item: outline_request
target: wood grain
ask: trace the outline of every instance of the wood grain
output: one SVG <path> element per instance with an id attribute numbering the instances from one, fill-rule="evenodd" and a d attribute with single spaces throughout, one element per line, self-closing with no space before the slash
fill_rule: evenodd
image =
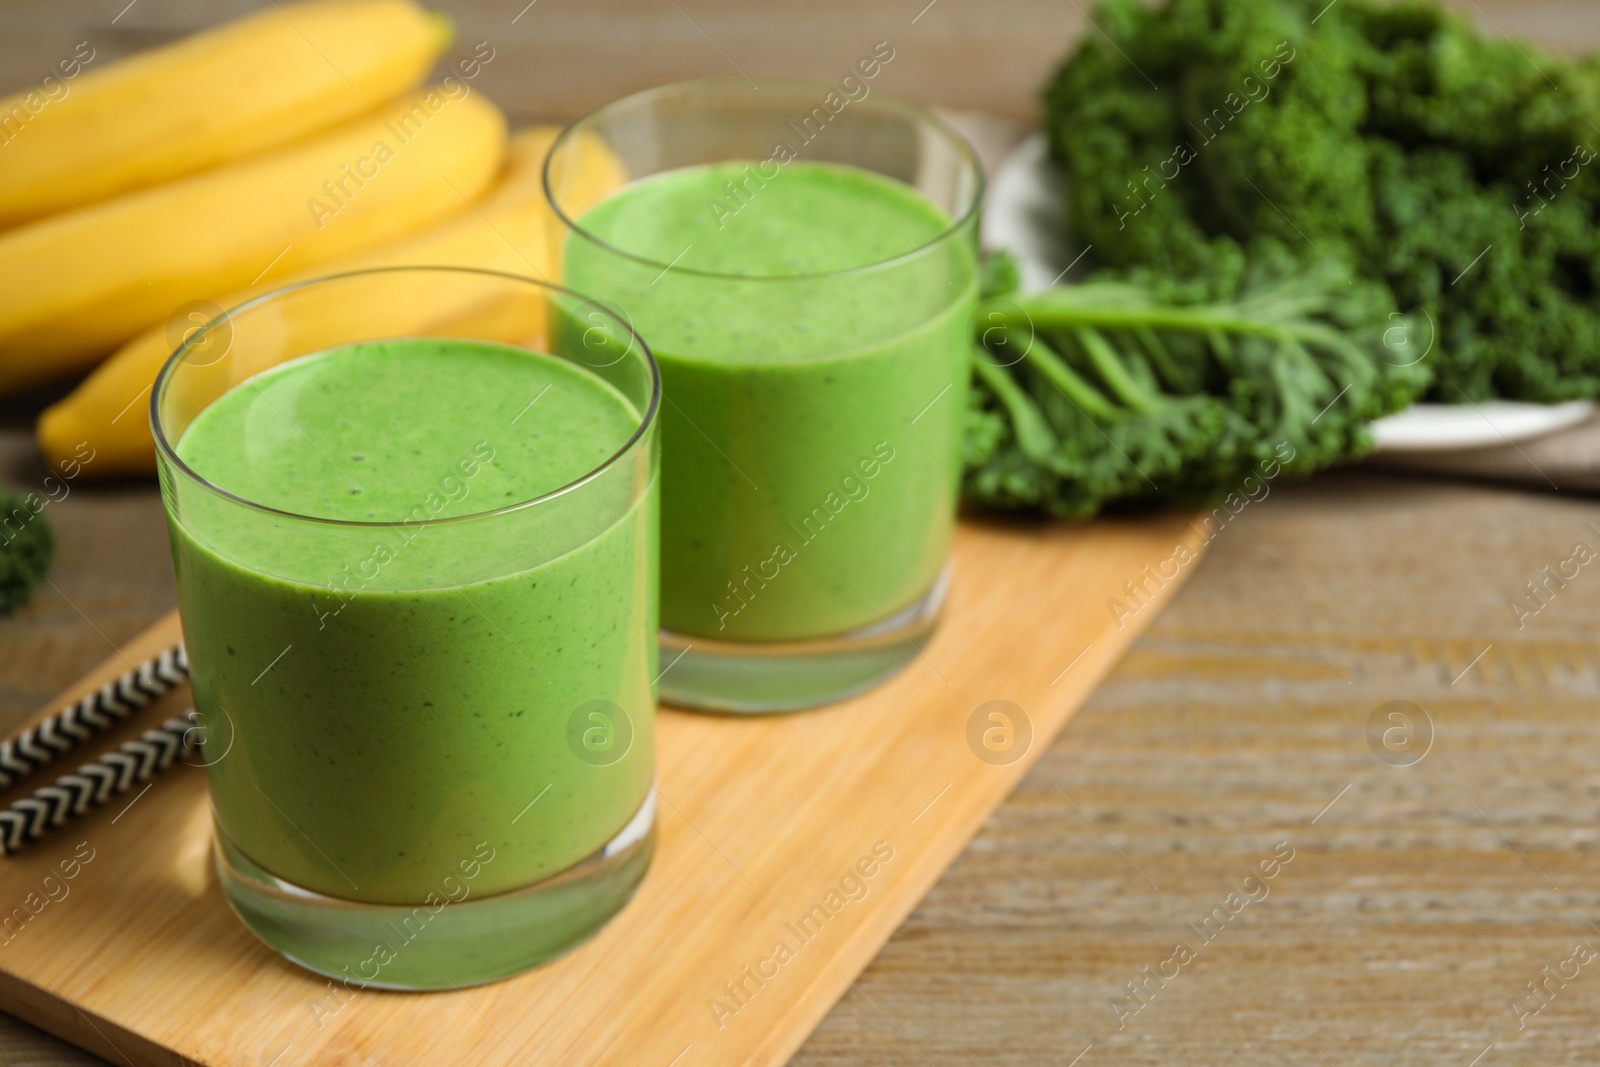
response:
<path id="1" fill-rule="evenodd" d="M 660 850 L 639 896 L 611 926 L 578 951 L 518 979 L 465 992 L 427 995 L 361 993 L 346 1002 L 254 941 L 227 909 L 211 872 L 209 811 L 202 776 L 185 770 L 162 776 L 146 794 L 100 811 L 0 867 L 0 912 L 17 919 L 0 948 L 0 1005 L 100 1055 L 140 1064 L 191 1062 L 210 1065 L 571 1062 L 780 1064 L 792 1054 L 1193 567 L 1167 565 L 1168 581 L 1142 577 L 1197 535 L 1183 515 L 1081 526 L 964 524 L 958 534 L 951 604 L 942 630 L 913 667 L 872 693 L 813 713 L 744 719 L 667 711 L 659 727 Z M 995 700 L 1014 701 L 1015 735 L 997 751 L 971 739 L 981 706 Z M 56 903 L 29 902 L 53 866 L 93 852 Z M 782 941 L 794 955 L 766 983 L 727 991 Z M 169 616 L 125 650 L 129 660 L 177 638 L 176 616 Z M 1104 605 L 1131 580 L 1145 584 L 1139 612 L 1116 621 Z M 835 892 L 863 857 L 882 862 L 848 902 Z M 119 653 L 50 707 L 126 668 Z M 832 916 L 810 937 L 791 927 L 821 902 Z M 171 713 L 188 697 L 179 690 L 155 714 Z"/>
<path id="2" fill-rule="evenodd" d="M 1079 1066 L 1229 1063 L 1252 1067 L 1324 1064 L 1304 1034 L 1339 1067 L 1387 1064 L 1463 1067 L 1493 1045 L 1477 1066 L 1593 1063 L 1600 988 L 1587 969 L 1520 1030 L 1510 1002 L 1581 939 L 1598 948 L 1599 736 L 1592 709 L 1600 684 L 1600 580 L 1587 570 L 1520 631 L 1507 602 L 1600 517 L 1595 500 L 1348 472 L 1281 487 L 1230 523 L 1187 583 L 794 1056 L 795 1067 L 1064 1066 L 1092 1043 Z M 1159 965 L 1189 921 L 1197 921 L 1280 839 L 1299 850 L 1264 902 L 1253 905 L 1121 1031 L 1108 1004 L 1143 967 Z M 1378 764 L 1365 744 L 1366 721 L 1379 704 L 1400 697 L 1422 704 L 1437 726 L 1435 749 L 1410 769 Z M 0 1015 L 0 1063 L 81 1067 L 107 1062 Z M 76 564 L 83 587 L 124 565 L 115 548 L 122 531 L 97 522 L 95 490 L 85 490 L 84 509 L 56 521 L 96 551 Z M 108 646 L 81 618 L 73 650 L 92 663 Z M 153 540 L 143 566 L 160 575 L 165 547 Z M 171 595 L 168 575 L 142 595 L 151 604 Z M 31 680 L 14 666 L 0 675 L 8 686 Z M 1317 649 L 1352 677 L 1348 685 Z"/>
<path id="3" fill-rule="evenodd" d="M 1085 18 L 1092 3 L 1036 0 L 874 0 L 770 0 L 759 4 L 736 0 L 432 0 L 426 5 L 449 14 L 458 26 L 455 54 L 466 55 L 477 41 L 490 42 L 496 57 L 484 70 L 478 85 L 519 121 L 569 120 L 601 104 L 641 89 L 689 78 L 721 76 L 838 78 L 879 41 L 889 41 L 896 52 L 874 87 L 922 104 L 981 110 L 1012 118 L 1036 116 L 1038 93 L 1070 45 L 1090 29 Z M 6 0 L 0 37 L 0 90 L 33 82 L 82 40 L 95 45 L 97 63 L 159 44 L 260 5 L 246 0 L 96 0 L 67 6 L 47 0 Z M 1454 0 L 1450 3 L 1489 32 L 1511 32 L 1559 53 L 1600 47 L 1600 22 L 1584 0 Z"/>
<path id="4" fill-rule="evenodd" d="M 1600 973 L 1587 966 L 1521 1027 L 1512 1006 L 1581 940 L 1600 952 L 1600 721 L 1600 572 L 1588 567 L 1520 630 L 1509 604 L 1544 567 L 1568 556 L 1579 539 L 1600 550 L 1600 505 L 1594 499 L 1346 472 L 1278 488 L 1227 526 L 1190 580 L 792 1061 L 794 1067 L 1065 1066 L 1092 1044 L 1077 1066 L 1223 1064 L 1245 1067 L 1470 1067 L 1495 1067 L 1595 1063 Z M 1247 906 L 1120 1030 L 1112 1000 L 1164 960 L 1249 872 L 1281 840 L 1297 850 L 1263 901 Z M 1433 748 L 1409 768 L 1380 763 L 1367 743 L 1367 721 L 1391 699 L 1419 704 L 1433 726 Z"/>
<path id="5" fill-rule="evenodd" d="M 0 616 L 0 731 L 5 731 L 176 604 L 161 498 L 152 483 L 86 486 L 69 482 L 42 511 L 56 532 L 56 556 L 49 582 L 41 586 L 30 603 L 11 616 Z M 43 470 L 36 456 L 31 433 L 37 403 L 15 401 L 0 407 L 0 485 L 20 492 L 34 491 L 47 500 Z"/>

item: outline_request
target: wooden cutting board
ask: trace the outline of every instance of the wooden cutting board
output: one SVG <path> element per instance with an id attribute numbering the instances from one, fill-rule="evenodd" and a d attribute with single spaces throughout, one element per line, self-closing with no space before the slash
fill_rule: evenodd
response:
<path id="1" fill-rule="evenodd" d="M 230 913 L 211 870 L 209 814 L 202 771 L 180 767 L 0 864 L 0 1006 L 116 1063 L 268 1067 L 421 1064 L 525 1065 L 606 1063 L 648 1067 L 783 1063 L 844 992 L 1195 564 L 1201 534 L 1184 515 L 1079 526 L 963 524 L 957 537 L 953 591 L 945 624 L 925 654 L 897 678 L 860 698 L 804 714 L 742 719 L 663 710 L 659 728 L 660 838 L 654 864 L 634 902 L 594 940 L 543 968 L 506 982 L 447 994 L 349 993 L 280 959 L 253 939 Z M 178 638 L 175 613 L 140 636 L 40 713 L 45 714 Z M 186 686 L 140 717 L 133 733 L 188 705 Z M 1009 700 L 1010 731 L 981 705 Z M 126 731 L 81 754 L 85 758 L 126 738 Z"/>

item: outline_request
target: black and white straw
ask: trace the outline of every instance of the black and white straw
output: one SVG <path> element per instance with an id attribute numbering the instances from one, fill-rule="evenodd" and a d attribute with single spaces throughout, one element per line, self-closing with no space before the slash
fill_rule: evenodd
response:
<path id="1" fill-rule="evenodd" d="M 178 757 L 192 754 L 199 748 L 200 728 L 193 710 L 177 715 L 88 764 L 0 810 L 0 855 L 8 855 L 62 825 L 69 817 L 75 817 L 169 768 Z"/>
<path id="2" fill-rule="evenodd" d="M 0 789 L 7 788 L 36 773 L 83 742 L 125 721 L 132 713 L 149 705 L 188 679 L 189 668 L 182 642 L 146 661 L 20 734 L 0 744 Z"/>

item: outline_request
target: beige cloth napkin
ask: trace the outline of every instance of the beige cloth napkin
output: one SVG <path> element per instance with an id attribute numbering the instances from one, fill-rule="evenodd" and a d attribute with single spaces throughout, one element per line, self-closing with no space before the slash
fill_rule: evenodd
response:
<path id="1" fill-rule="evenodd" d="M 1514 483 L 1548 491 L 1600 493 L 1600 414 L 1585 422 L 1545 436 L 1524 441 L 1448 451 L 1404 454 L 1377 453 L 1366 461 L 1369 466 L 1454 477 Z M 1033 123 L 978 112 L 934 109 L 941 117 L 971 141 L 990 180 L 1009 154 L 1035 128 Z"/>

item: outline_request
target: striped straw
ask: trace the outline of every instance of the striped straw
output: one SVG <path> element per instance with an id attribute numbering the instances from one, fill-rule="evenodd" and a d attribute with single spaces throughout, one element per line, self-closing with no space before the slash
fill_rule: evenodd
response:
<path id="1" fill-rule="evenodd" d="M 0 790 L 26 779 L 82 743 L 128 719 L 133 714 L 186 681 L 190 673 L 184 645 L 180 642 L 124 673 L 120 677 L 0 744 Z"/>
<path id="2" fill-rule="evenodd" d="M 179 756 L 186 756 L 198 750 L 200 739 L 196 714 L 191 710 L 166 720 L 160 727 L 148 731 L 90 763 L 0 810 L 0 856 L 12 854 L 30 841 L 36 841 L 64 823 L 70 817 L 79 816 L 159 772 L 168 769 Z"/>

